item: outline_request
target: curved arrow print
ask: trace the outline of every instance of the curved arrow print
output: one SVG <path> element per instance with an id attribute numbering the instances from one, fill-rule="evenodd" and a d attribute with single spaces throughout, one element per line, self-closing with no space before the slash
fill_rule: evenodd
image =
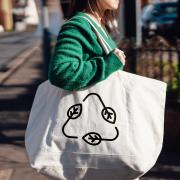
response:
<path id="1" fill-rule="evenodd" d="M 68 109 L 67 114 L 68 118 L 64 125 L 63 124 L 62 130 L 63 134 L 68 138 L 73 138 L 77 139 L 79 137 L 75 136 L 69 135 L 65 132 L 65 128 L 69 121 L 72 120 L 76 119 L 81 115 L 82 111 L 82 104 L 80 103 L 78 104 L 73 105 Z M 108 122 L 108 123 L 115 124 L 116 120 L 116 114 L 114 110 L 110 107 L 106 107 L 100 96 L 96 93 L 89 93 L 83 100 L 83 102 L 90 96 L 94 95 L 97 96 L 101 103 L 103 107 L 101 114 L 104 120 Z M 97 145 L 101 143 L 101 141 L 113 141 L 118 138 L 119 134 L 118 128 L 116 126 L 115 128 L 116 132 L 116 136 L 115 137 L 110 139 L 106 138 L 102 138 L 101 135 L 95 132 L 91 132 L 84 135 L 82 138 L 85 142 L 91 145 Z"/>
<path id="2" fill-rule="evenodd" d="M 76 104 L 72 106 L 68 109 L 67 113 L 68 119 L 65 123 L 62 128 L 62 131 L 65 136 L 69 138 L 79 138 L 76 136 L 71 136 L 67 134 L 66 135 L 65 128 L 65 127 L 72 118 L 72 120 L 76 119 L 81 115 L 82 111 L 82 104 Z"/>
<path id="3" fill-rule="evenodd" d="M 115 127 L 116 131 L 116 135 L 113 139 L 109 139 L 103 138 L 100 136 L 101 135 L 95 132 L 92 132 L 85 134 L 82 138 L 85 142 L 91 145 L 97 145 L 101 143 L 101 141 L 104 141 L 102 140 L 107 141 L 114 141 L 119 136 L 119 132 L 117 128 L 118 127 Z"/>
<path id="4" fill-rule="evenodd" d="M 83 102 L 90 96 L 94 95 L 98 97 L 103 107 L 103 111 L 102 109 L 101 114 L 103 118 L 103 119 L 109 123 L 115 124 L 116 120 L 116 114 L 114 110 L 110 107 L 106 107 L 100 96 L 96 93 L 91 93 L 87 95 L 83 100 Z"/>

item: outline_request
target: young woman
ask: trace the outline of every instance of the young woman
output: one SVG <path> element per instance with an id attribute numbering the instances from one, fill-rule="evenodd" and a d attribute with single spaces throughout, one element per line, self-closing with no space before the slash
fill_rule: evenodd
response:
<path id="1" fill-rule="evenodd" d="M 50 63 L 48 77 L 51 83 L 56 86 L 68 90 L 76 90 L 87 87 L 106 79 L 110 74 L 119 69 L 123 69 L 125 62 L 125 57 L 124 52 L 117 48 L 117 47 L 111 36 L 111 34 L 115 28 L 113 24 L 113 20 L 117 17 L 119 9 L 120 0 L 72 0 L 71 6 L 69 12 L 69 17 L 67 22 L 62 26 L 58 36 L 56 45 L 54 51 L 53 57 Z M 96 35 L 91 26 L 85 19 L 78 17 L 80 16 L 92 17 L 91 18 L 94 24 L 103 37 L 108 43 L 113 50 L 108 54 L 104 52 L 98 40 Z"/>
<path id="2" fill-rule="evenodd" d="M 125 62 L 125 57 L 124 52 L 117 48 L 117 47 L 111 36 L 116 27 L 113 25 L 113 21 L 118 15 L 119 10 L 120 0 L 72 0 L 71 7 L 70 6 L 68 21 L 62 26 L 58 36 L 52 60 L 51 60 L 49 68 L 49 79 L 52 84 L 58 87 L 68 90 L 76 90 L 87 87 L 94 84 L 106 79 L 110 75 L 115 71 L 119 70 L 124 68 Z M 99 32 L 110 46 L 113 50 L 108 54 L 105 53 L 100 44 L 97 37 L 90 24 L 84 19 L 78 17 L 80 16 L 91 17 L 92 22 Z"/>

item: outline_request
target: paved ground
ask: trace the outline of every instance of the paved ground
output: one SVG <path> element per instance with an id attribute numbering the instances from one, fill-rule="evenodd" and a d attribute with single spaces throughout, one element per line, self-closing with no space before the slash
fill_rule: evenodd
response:
<path id="1" fill-rule="evenodd" d="M 5 71 L 6 69 L 6 64 L 10 62 L 10 61 L 16 57 L 16 55 L 22 52 L 26 49 L 32 46 L 32 44 L 36 41 L 36 37 L 34 36 L 34 32 L 23 32 L 19 33 L 7 33 L 9 34 L 3 33 L 3 37 L 1 34 L 0 37 L 0 52 L 4 52 L 2 53 L 0 53 L 0 71 Z"/>
<path id="2" fill-rule="evenodd" d="M 21 180 L 19 179 L 28 180 L 32 179 L 41 180 L 45 180 L 45 177 L 38 174 L 28 166 L 27 159 L 24 146 L 24 134 L 27 123 L 29 112 L 37 85 L 42 81 L 42 68 L 41 52 L 39 47 L 34 52 L 32 56 L 12 75 L 0 88 L 0 144 L 0 180 Z"/>

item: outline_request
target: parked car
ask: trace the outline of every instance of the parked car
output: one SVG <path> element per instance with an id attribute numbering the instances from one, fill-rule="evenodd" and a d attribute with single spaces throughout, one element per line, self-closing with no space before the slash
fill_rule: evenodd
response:
<path id="1" fill-rule="evenodd" d="M 146 5 L 143 9 L 142 14 L 142 26 L 143 36 L 145 37 L 149 37 L 156 34 L 159 35 L 161 35 L 168 38 L 177 35 L 176 29 L 177 12 L 177 1 L 173 1 L 175 2 L 164 2 Z"/>

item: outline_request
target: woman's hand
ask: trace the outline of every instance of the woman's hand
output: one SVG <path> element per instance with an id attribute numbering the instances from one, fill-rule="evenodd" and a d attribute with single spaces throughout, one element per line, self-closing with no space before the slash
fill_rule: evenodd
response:
<path id="1" fill-rule="evenodd" d="M 123 51 L 117 48 L 116 47 L 113 51 L 113 53 L 115 53 L 120 59 L 123 64 L 124 66 L 125 64 L 125 59 L 126 57 Z"/>

